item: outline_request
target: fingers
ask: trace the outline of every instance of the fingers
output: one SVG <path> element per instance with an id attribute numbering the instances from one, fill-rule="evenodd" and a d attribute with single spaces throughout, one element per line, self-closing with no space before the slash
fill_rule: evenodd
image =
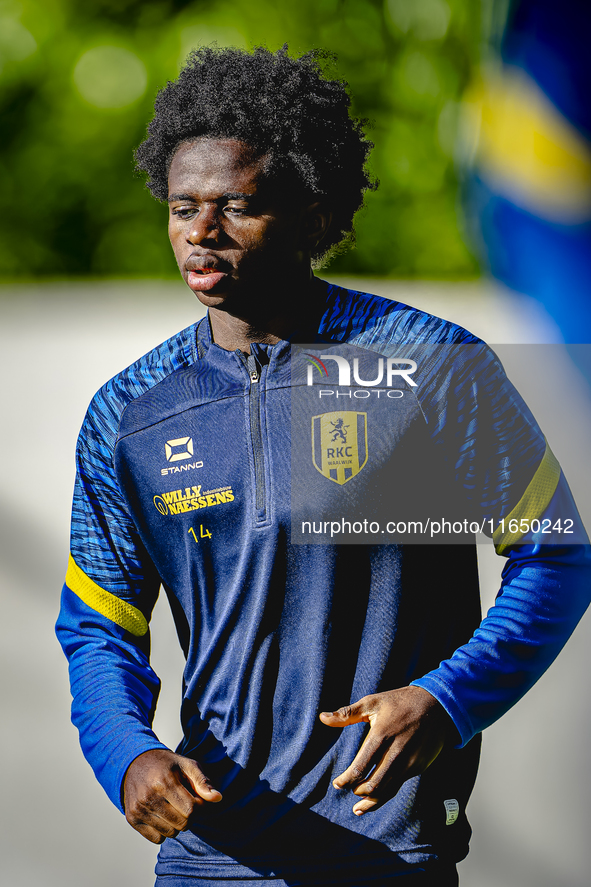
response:
<path id="1" fill-rule="evenodd" d="M 376 809 L 396 794 L 404 781 L 412 775 L 404 755 L 400 756 L 402 743 L 398 743 L 395 739 L 374 735 L 370 732 L 360 750 L 349 767 L 332 782 L 335 789 L 349 788 L 362 799 L 353 806 L 353 812 L 358 816 L 370 810 Z"/>
<path id="2" fill-rule="evenodd" d="M 184 814 L 165 798 L 148 788 L 144 796 L 138 796 L 134 801 L 126 804 L 126 818 L 129 824 L 141 834 L 153 843 L 160 843 L 167 837 L 173 837 L 186 828 L 194 806 L 190 803 L 183 805 L 181 800 L 177 799 L 178 806 L 185 806 L 186 811 Z"/>
<path id="3" fill-rule="evenodd" d="M 174 837 L 186 827 L 186 823 L 181 827 L 175 828 L 166 816 L 159 816 L 153 811 L 147 809 L 136 815 L 130 813 L 126 815 L 127 822 L 146 839 L 155 844 L 159 844 L 169 837 Z"/>
<path id="4" fill-rule="evenodd" d="M 222 798 L 221 793 L 213 787 L 206 775 L 202 772 L 197 763 L 190 759 L 183 759 L 181 766 L 182 773 L 197 797 L 211 803 L 218 803 Z"/>
<path id="5" fill-rule="evenodd" d="M 333 786 L 338 789 L 359 785 L 379 762 L 383 754 L 381 743 L 371 728 L 370 731 L 353 761 L 349 767 L 333 781 Z M 332 712 L 324 712 L 320 714 L 320 718 L 327 726 L 342 727 L 357 723 L 374 721 L 379 705 L 373 696 L 363 698 L 355 703 Z"/>
<path id="6" fill-rule="evenodd" d="M 353 811 L 356 815 L 360 815 L 371 810 L 377 809 L 388 800 L 396 795 L 405 780 L 412 775 L 399 760 L 399 751 L 397 746 L 393 743 L 367 778 L 353 788 L 353 793 L 362 798 L 353 807 Z"/>
<path id="7" fill-rule="evenodd" d="M 410 686 L 367 696 L 355 703 L 333 712 L 324 712 L 319 717 L 327 726 L 342 727 L 361 722 L 369 722 L 370 729 L 361 747 L 349 767 L 333 780 L 333 786 L 337 789 L 349 788 L 361 799 L 353 806 L 353 812 L 357 815 L 376 809 L 395 795 L 406 780 L 424 771 L 440 753 L 453 725 L 446 712 L 430 694 L 418 687 Z"/>
<path id="8" fill-rule="evenodd" d="M 128 768 L 124 784 L 124 801 L 126 817 L 130 825 L 152 843 L 160 843 L 167 837 L 173 837 L 186 828 L 195 807 L 210 803 L 216 803 L 222 799 L 221 793 L 213 787 L 196 762 L 167 750 L 157 749 L 140 755 Z"/>
<path id="9" fill-rule="evenodd" d="M 319 716 L 323 723 L 332 727 L 342 727 L 369 720 L 369 712 L 366 711 L 366 700 L 370 697 L 365 697 L 356 703 L 343 707 L 333 712 L 321 712 Z"/>
<path id="10" fill-rule="evenodd" d="M 347 769 L 333 780 L 333 786 L 337 789 L 349 787 L 353 788 L 360 785 L 363 782 L 368 779 L 370 773 L 373 769 L 381 760 L 383 756 L 383 751 L 380 740 L 370 732 L 364 741 L 353 761 Z"/>
<path id="11" fill-rule="evenodd" d="M 190 816 L 198 803 L 204 804 L 203 800 L 197 801 L 196 797 L 179 783 L 175 783 L 173 775 L 173 779 L 163 779 L 137 786 L 135 793 L 126 800 L 126 817 L 129 824 L 154 843 L 159 843 L 166 837 L 173 837 L 187 827 Z"/>

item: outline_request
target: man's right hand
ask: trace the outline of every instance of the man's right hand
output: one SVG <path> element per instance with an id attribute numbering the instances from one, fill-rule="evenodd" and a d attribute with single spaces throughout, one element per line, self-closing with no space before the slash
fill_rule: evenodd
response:
<path id="1" fill-rule="evenodd" d="M 221 793 L 214 789 L 195 761 L 164 749 L 153 749 L 137 757 L 128 768 L 124 783 L 124 802 L 126 818 L 130 825 L 151 842 L 159 844 L 167 837 L 173 837 L 186 828 L 193 810 L 206 802 L 215 803 L 222 799 Z"/>

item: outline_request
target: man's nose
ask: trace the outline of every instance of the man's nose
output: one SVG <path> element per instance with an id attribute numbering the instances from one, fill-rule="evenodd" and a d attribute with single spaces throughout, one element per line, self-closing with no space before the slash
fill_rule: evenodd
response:
<path id="1" fill-rule="evenodd" d="M 187 237 L 188 241 L 193 244 L 198 244 L 208 240 L 218 241 L 220 233 L 220 225 L 217 207 L 204 205 L 198 211 L 192 220 L 188 230 Z"/>

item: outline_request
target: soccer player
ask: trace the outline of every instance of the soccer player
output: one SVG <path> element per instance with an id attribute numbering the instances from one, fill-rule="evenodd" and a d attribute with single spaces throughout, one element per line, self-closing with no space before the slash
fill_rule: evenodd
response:
<path id="1" fill-rule="evenodd" d="M 69 565 L 57 631 L 70 663 L 74 714 L 84 752 L 109 796 L 142 835 L 161 846 L 156 872 L 160 887 L 218 884 L 457 885 L 456 862 L 467 853 L 470 830 L 465 811 L 476 773 L 480 732 L 528 690 L 558 653 L 588 604 L 590 568 L 586 538 L 559 467 L 535 422 L 488 348 L 457 326 L 398 303 L 332 286 L 312 276 L 312 264 L 351 238 L 353 217 L 371 183 L 364 164 L 371 146 L 350 113 L 345 85 L 322 76 L 318 53 L 292 60 L 286 51 L 203 49 L 193 52 L 180 76 L 159 94 L 149 136 L 136 153 L 154 197 L 169 202 L 169 235 L 181 275 L 208 310 L 208 317 L 162 344 L 106 384 L 93 399 L 79 438 Z M 352 501 L 362 522 L 402 503 L 432 502 L 488 529 L 507 560 L 498 601 L 481 626 L 474 545 L 401 544 L 370 519 L 368 545 L 322 538 L 296 538 L 292 508 Z M 186 659 L 182 710 L 183 738 L 176 752 L 165 747 L 150 729 L 160 684 L 149 663 L 149 617 L 161 584 L 167 592 Z M 289 448 L 291 407 L 296 415 L 293 466 Z"/>

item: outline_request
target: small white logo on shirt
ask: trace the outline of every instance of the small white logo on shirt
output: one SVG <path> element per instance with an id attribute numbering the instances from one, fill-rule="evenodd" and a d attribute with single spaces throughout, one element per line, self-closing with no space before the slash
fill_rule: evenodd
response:
<path id="1" fill-rule="evenodd" d="M 444 800 L 444 804 L 446 812 L 446 825 L 451 825 L 455 823 L 459 815 L 459 802 L 455 799 L 448 799 Z"/>
<path id="2" fill-rule="evenodd" d="M 174 462 L 191 458 L 194 454 L 193 441 L 191 437 L 182 438 L 170 440 L 165 443 L 165 448 L 166 458 L 168 462 Z M 180 452 L 178 449 L 179 447 L 184 447 Z"/>

